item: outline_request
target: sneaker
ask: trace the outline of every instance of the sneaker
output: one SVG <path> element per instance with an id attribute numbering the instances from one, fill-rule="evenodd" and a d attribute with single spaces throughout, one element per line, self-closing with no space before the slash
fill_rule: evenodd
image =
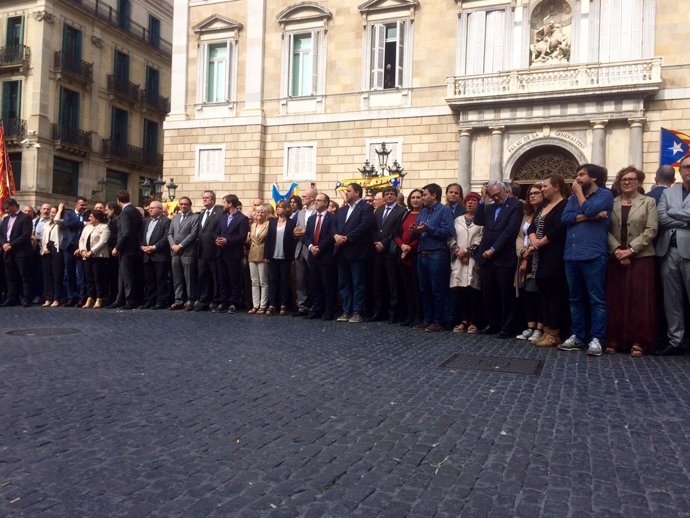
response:
<path id="1" fill-rule="evenodd" d="M 569 351 L 578 351 L 582 350 L 585 344 L 579 339 L 575 335 L 571 335 L 570 337 L 558 346 L 558 350 Z"/>
<path id="2" fill-rule="evenodd" d="M 347 314 L 348 313 L 343 313 L 338 317 L 336 321 L 339 322 L 349 322 L 351 315 Z"/>
<path id="3" fill-rule="evenodd" d="M 543 336 L 543 331 L 538 329 L 534 330 L 530 337 L 528 339 L 529 342 L 533 344 L 537 343 Z"/>
<path id="4" fill-rule="evenodd" d="M 362 318 L 359 314 L 355 313 L 350 317 L 351 318 L 347 321 L 350 323 L 359 323 L 363 322 L 363 320 Z"/>
<path id="5" fill-rule="evenodd" d="M 531 328 L 527 328 L 520 334 L 516 336 L 516 339 L 521 340 L 526 340 L 533 336 L 533 334 L 538 331 L 536 330 Z"/>
<path id="6" fill-rule="evenodd" d="M 594 338 L 588 343 L 587 356 L 602 356 L 602 346 L 598 338 Z"/>

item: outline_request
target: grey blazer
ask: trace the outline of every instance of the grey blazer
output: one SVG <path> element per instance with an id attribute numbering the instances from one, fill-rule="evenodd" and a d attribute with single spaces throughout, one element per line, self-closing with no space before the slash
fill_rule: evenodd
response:
<path id="1" fill-rule="evenodd" d="M 185 217 L 183 222 L 180 225 L 181 214 L 178 214 L 173 217 L 168 234 L 168 242 L 170 246 L 172 256 L 179 255 L 183 257 L 196 257 L 198 252 L 197 243 L 200 222 L 199 215 L 195 213 L 189 212 Z M 178 244 L 183 247 L 182 254 L 176 254 L 172 251 L 172 247 Z"/>
<path id="2" fill-rule="evenodd" d="M 682 194 L 682 184 L 677 184 L 666 189 L 662 194 L 657 207 L 660 231 L 656 245 L 656 255 L 662 257 L 666 255 L 673 230 L 675 231 L 678 251 L 681 257 L 685 259 L 690 259 L 690 208 L 690 195 L 683 201 Z"/>
<path id="3" fill-rule="evenodd" d="M 296 238 L 295 254 L 294 255 L 295 259 L 302 257 L 306 261 L 309 255 L 307 246 L 304 243 L 304 237 L 300 238 Z M 306 230 L 307 222 L 307 210 L 308 209 L 304 208 L 297 212 L 296 227 L 302 228 Z M 315 213 L 315 209 L 311 212 Z"/>

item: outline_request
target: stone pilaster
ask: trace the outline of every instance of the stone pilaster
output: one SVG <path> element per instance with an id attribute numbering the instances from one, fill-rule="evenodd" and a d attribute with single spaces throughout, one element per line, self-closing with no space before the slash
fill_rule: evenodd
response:
<path id="1" fill-rule="evenodd" d="M 490 180 L 502 181 L 503 179 L 502 163 L 503 155 L 503 141 L 504 129 L 503 125 L 498 127 L 490 127 L 491 135 L 491 146 L 490 169 Z"/>
<path id="2" fill-rule="evenodd" d="M 592 149 L 591 160 L 593 164 L 604 166 L 606 165 L 606 134 L 605 129 L 608 122 L 607 120 L 596 120 L 591 121 L 592 129 Z"/>
<path id="3" fill-rule="evenodd" d="M 458 182 L 462 187 L 464 193 L 469 192 L 471 185 L 471 153 L 472 143 L 471 136 L 472 128 L 462 128 L 458 130 L 460 134 L 458 162 Z"/>
<path id="4" fill-rule="evenodd" d="M 639 169 L 643 169 L 643 130 L 646 119 L 642 118 L 636 118 L 632 119 L 627 119 L 630 127 L 629 150 L 629 164 L 633 165 Z"/>

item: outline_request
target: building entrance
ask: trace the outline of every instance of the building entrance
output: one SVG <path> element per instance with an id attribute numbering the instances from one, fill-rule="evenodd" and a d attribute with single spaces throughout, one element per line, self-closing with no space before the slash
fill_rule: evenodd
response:
<path id="1" fill-rule="evenodd" d="M 573 155 L 566 150 L 557 146 L 546 145 L 537 147 L 528 151 L 518 159 L 511 171 L 511 180 L 521 185 L 521 199 L 525 199 L 529 187 L 553 174 L 561 175 L 569 184 L 574 180 L 579 162 Z"/>

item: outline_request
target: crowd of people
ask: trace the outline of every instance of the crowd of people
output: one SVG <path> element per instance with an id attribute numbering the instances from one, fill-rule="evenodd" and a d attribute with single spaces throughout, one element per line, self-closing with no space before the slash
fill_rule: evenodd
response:
<path id="1" fill-rule="evenodd" d="M 61 306 L 89 309 L 212 311 L 231 314 L 242 310 L 255 315 L 287 315 L 342 322 L 385 321 L 430 332 L 479 333 L 527 341 L 538 347 L 555 347 L 567 351 L 584 351 L 591 356 L 619 352 L 637 357 L 654 352 L 663 355 L 682 353 L 690 277 L 690 155 L 680 162 L 681 183 L 675 184 L 675 170 L 668 165 L 658 168 L 655 187 L 645 196 L 642 186 L 644 173 L 632 166 L 621 169 L 608 189 L 606 168 L 593 164 L 580 165 L 571 186 L 558 174 L 528 187 L 525 201 L 519 199 L 521 187 L 491 180 L 478 192 L 465 194 L 457 182 L 443 188 L 434 182 L 409 192 L 406 198 L 394 187 L 385 187 L 374 195 L 365 194 L 358 182 L 346 186 L 341 204 L 312 187 L 272 206 L 257 198 L 246 215 L 236 194 L 227 194 L 218 205 L 214 191 L 204 191 L 199 212 L 189 197 L 181 196 L 176 214 L 166 214 L 162 203 L 155 200 L 142 209 L 131 205 L 128 191 L 117 192 L 117 201 L 88 208 L 86 199 L 79 197 L 71 208 L 42 204 L 37 215 L 29 205 L 21 209 L 14 199 L 6 200 L 0 235 L 3 257 L 0 279 L 2 306 L 41 304 L 48 309 Z"/>

